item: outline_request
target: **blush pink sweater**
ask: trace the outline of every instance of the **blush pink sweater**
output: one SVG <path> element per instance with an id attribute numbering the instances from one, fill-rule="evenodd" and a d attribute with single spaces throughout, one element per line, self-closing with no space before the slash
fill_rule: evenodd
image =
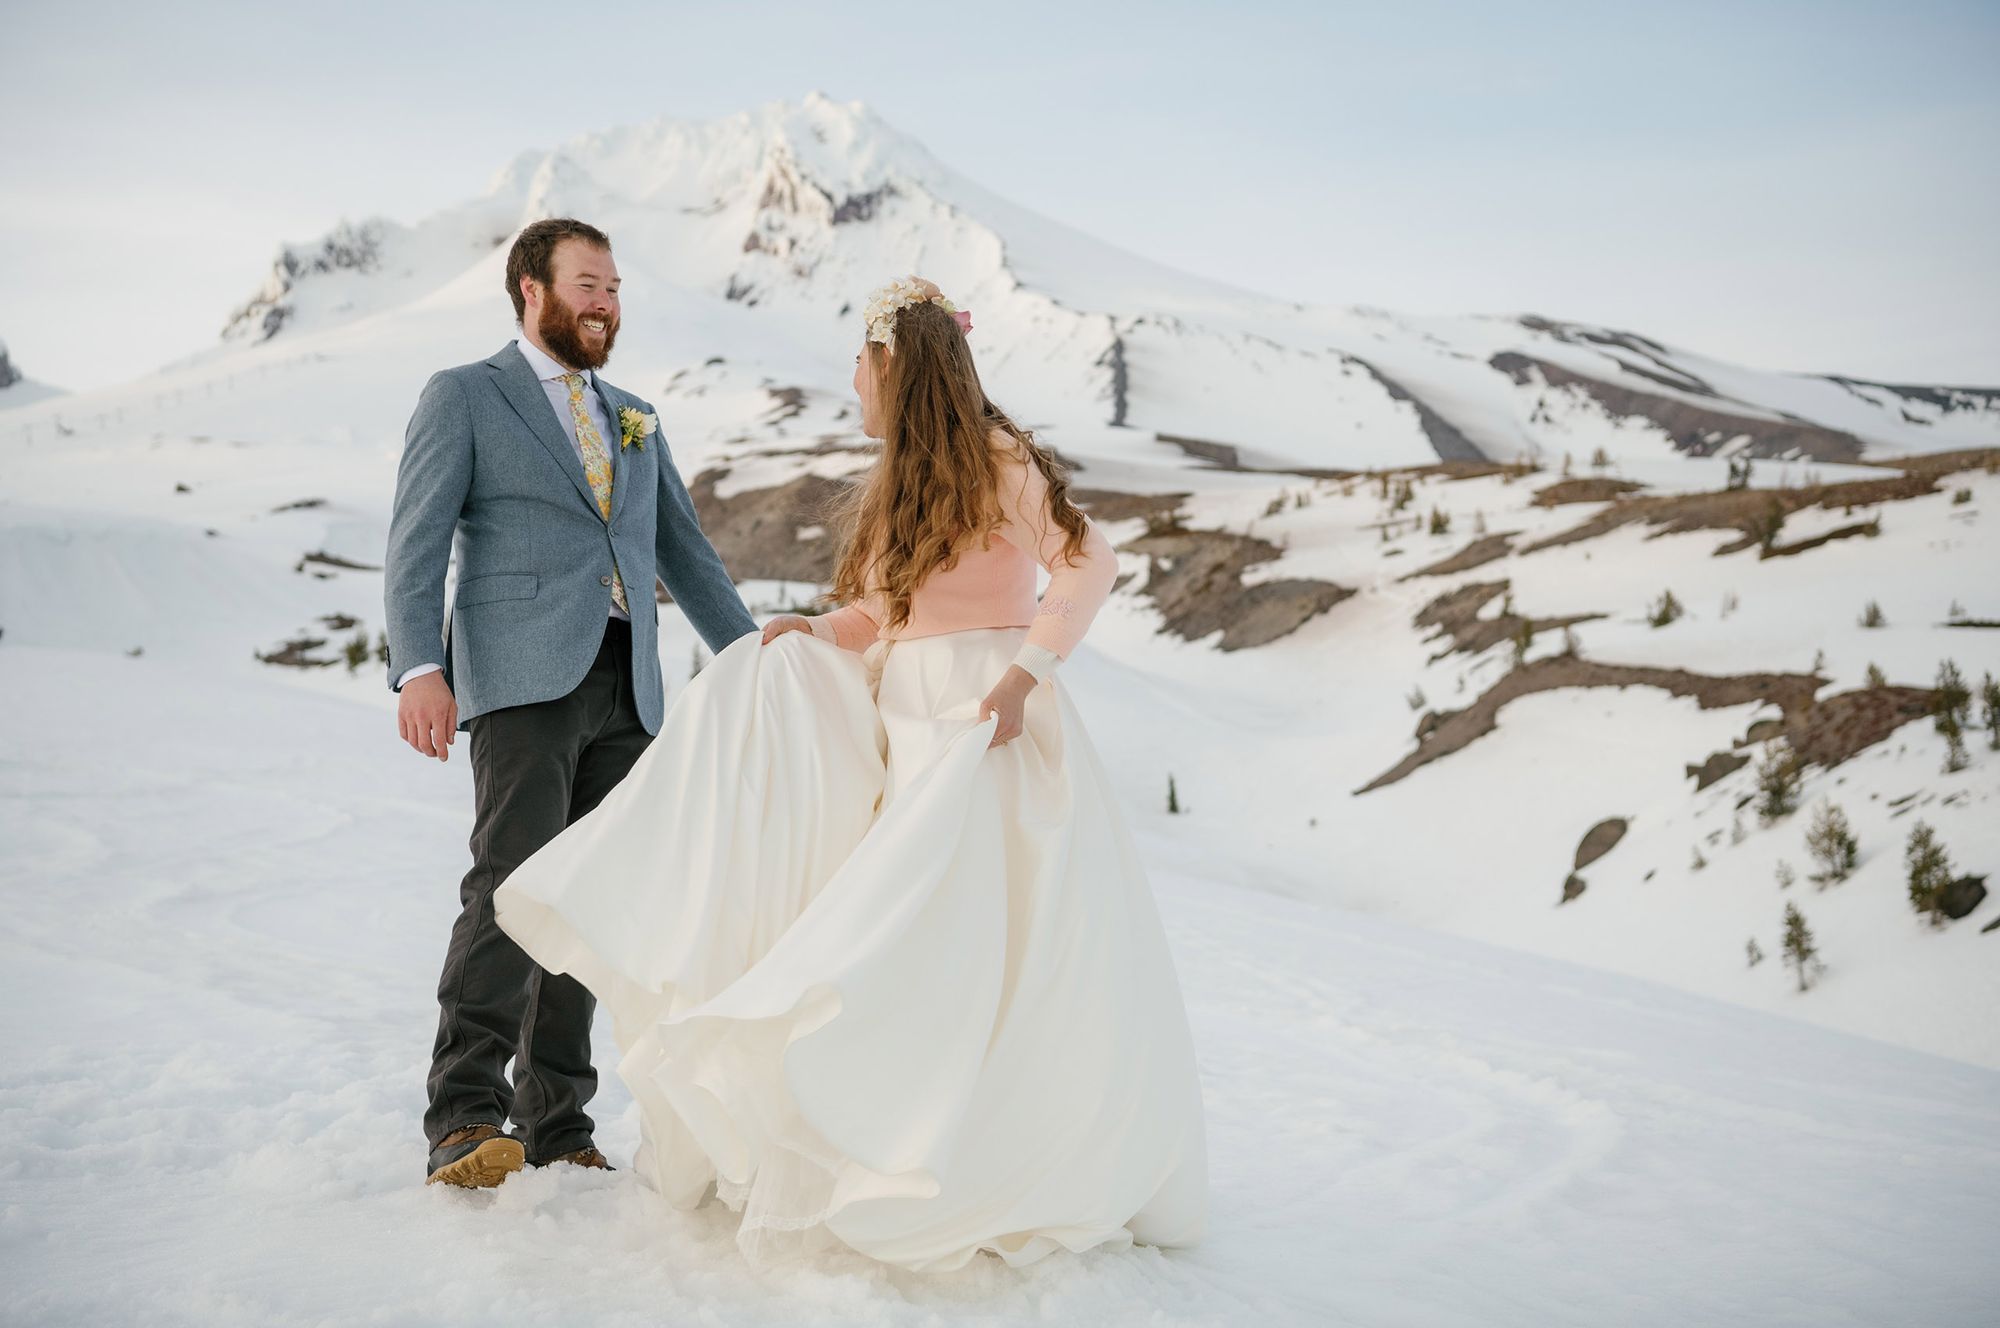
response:
<path id="1" fill-rule="evenodd" d="M 952 569 L 932 572 L 915 590 L 908 622 L 891 634 L 881 630 L 886 611 L 879 592 L 830 612 L 815 623 L 815 630 L 849 651 L 862 651 L 881 638 L 910 639 L 976 628 L 1028 627 L 1022 655 L 1038 649 L 1066 659 L 1108 597 L 1117 575 L 1116 553 L 1099 528 L 1086 517 L 1086 539 L 1075 563 L 1064 560 L 1062 550 L 1067 533 L 1053 521 L 1046 479 L 1038 467 L 1010 447 L 998 450 L 998 496 L 1003 520 L 982 549 L 976 541 L 962 551 Z M 1035 592 L 1037 564 L 1051 572 L 1050 586 L 1038 603 Z M 1024 664 L 1039 677 L 1044 672 Z"/>

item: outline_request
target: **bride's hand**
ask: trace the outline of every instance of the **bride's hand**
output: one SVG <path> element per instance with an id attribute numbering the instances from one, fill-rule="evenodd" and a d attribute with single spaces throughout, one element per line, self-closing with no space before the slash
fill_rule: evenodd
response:
<path id="1" fill-rule="evenodd" d="M 1024 669 L 1016 665 L 1010 666 L 1000 681 L 982 702 L 978 718 L 983 722 L 989 714 L 998 716 L 998 725 L 988 748 L 1003 745 L 1020 735 L 1023 730 L 1023 717 L 1026 700 L 1037 684 L 1035 678 Z"/>
<path id="2" fill-rule="evenodd" d="M 773 618 L 762 629 L 761 644 L 767 645 L 786 632 L 795 631 L 811 632 L 810 622 L 801 615 L 785 614 Z"/>

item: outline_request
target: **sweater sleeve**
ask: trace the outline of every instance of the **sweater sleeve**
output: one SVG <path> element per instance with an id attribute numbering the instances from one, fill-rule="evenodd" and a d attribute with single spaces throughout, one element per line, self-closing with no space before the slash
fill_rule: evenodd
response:
<path id="1" fill-rule="evenodd" d="M 1047 481 L 1039 466 L 1024 458 L 1004 453 L 999 460 L 999 497 L 1003 518 L 998 534 L 1029 555 L 1052 575 L 1023 647 L 1039 647 L 1065 660 L 1109 597 L 1118 572 L 1116 552 L 1094 522 L 1085 517 L 1086 536 L 1075 562 L 1063 555 L 1067 532 L 1053 520 Z"/>
<path id="2" fill-rule="evenodd" d="M 813 634 L 831 642 L 843 649 L 855 652 L 864 651 L 879 638 L 881 609 L 876 596 L 871 595 L 862 600 L 811 618 L 809 622 Z"/>

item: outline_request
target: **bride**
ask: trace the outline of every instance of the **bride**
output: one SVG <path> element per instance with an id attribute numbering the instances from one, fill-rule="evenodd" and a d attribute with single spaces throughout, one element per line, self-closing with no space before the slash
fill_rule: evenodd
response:
<path id="1" fill-rule="evenodd" d="M 725 649 L 692 681 L 630 773 L 602 802 L 515 869 L 495 894 L 498 923 L 544 969 L 574 974 L 611 1013 L 621 1076 L 641 1108 L 640 1179 L 683 1209 L 715 1195 L 740 1217 L 736 1240 L 752 1263 L 842 1248 L 916 1271 L 954 1270 L 986 1250 L 1017 1266 L 1064 1249 L 1193 1244 L 1204 1227 L 1207 1187 L 1202 1103 L 1186 1013 L 1152 894 L 1104 771 L 1056 672 L 1109 594 L 1117 566 L 1109 542 L 1070 501 L 1064 469 L 984 395 L 965 336 L 971 324 L 931 283 L 911 277 L 872 297 L 855 375 L 865 433 L 882 441 L 881 456 L 851 494 L 830 614 L 780 617 Z M 1038 604 L 1036 564 L 1052 575 Z"/>

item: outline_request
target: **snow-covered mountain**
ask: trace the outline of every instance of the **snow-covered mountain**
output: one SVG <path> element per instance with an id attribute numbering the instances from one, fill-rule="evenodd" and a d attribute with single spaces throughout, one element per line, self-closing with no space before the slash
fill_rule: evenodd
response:
<path id="1" fill-rule="evenodd" d="M 1450 459 L 1556 458 L 1613 422 L 1618 454 L 1742 452 L 1836 460 L 2000 443 L 2000 389 L 1889 385 L 1846 377 L 1752 372 L 1634 334 L 1531 316 L 1414 319 L 1379 310 L 1306 307 L 1221 286 L 1148 263 L 993 196 L 857 105 L 813 97 L 710 123 L 656 122 L 521 156 L 498 174 L 483 197 L 408 227 L 379 217 L 282 250 L 262 289 L 233 315 L 224 334 L 234 342 L 298 338 L 426 300 L 490 307 L 512 231 L 536 216 L 583 215 L 610 231 L 633 298 L 630 325 L 649 334 L 621 354 L 621 367 L 688 369 L 715 355 L 797 375 L 846 363 L 857 301 L 887 274 L 918 267 L 977 311 L 983 369 L 1000 397 L 1031 417 L 1071 427 L 1092 424 L 1186 440 L 1249 465 L 1349 467 Z"/>
<path id="2" fill-rule="evenodd" d="M 29 379 L 13 361 L 5 342 L 0 340 L 0 411 L 26 405 L 62 394 L 60 389 Z"/>

